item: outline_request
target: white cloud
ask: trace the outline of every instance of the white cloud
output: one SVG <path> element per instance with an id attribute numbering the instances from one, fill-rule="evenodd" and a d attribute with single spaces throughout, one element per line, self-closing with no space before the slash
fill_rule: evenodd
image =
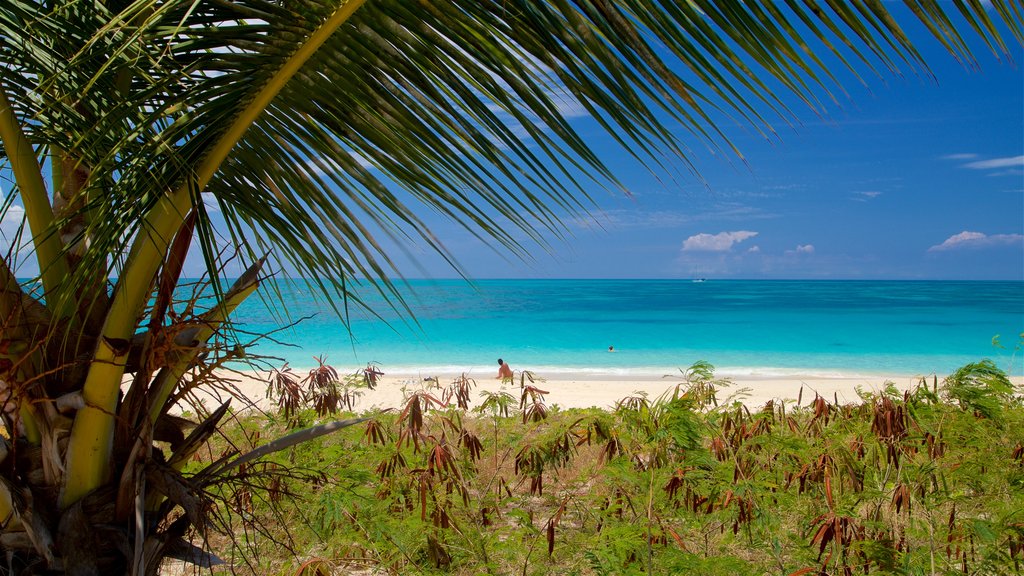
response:
<path id="1" fill-rule="evenodd" d="M 881 195 L 882 195 L 882 191 L 859 191 L 854 193 L 854 200 L 862 202 L 872 199 L 876 198 Z"/>
<path id="2" fill-rule="evenodd" d="M 947 251 L 947 250 L 968 248 L 981 248 L 993 246 L 1008 245 L 1024 243 L 1024 235 L 1018 234 L 1005 234 L 987 235 L 980 232 L 964 231 L 948 238 L 940 244 L 933 246 L 928 249 L 929 252 Z"/>
<path id="3" fill-rule="evenodd" d="M 38 272 L 35 259 L 31 257 L 33 246 L 30 238 L 31 234 L 27 226 L 22 233 L 20 246 L 11 246 L 22 224 L 25 211 L 22 206 L 12 204 L 0 218 L 0 255 L 7 256 L 13 252 L 13 261 L 9 261 L 8 264 L 13 264 L 15 275 L 22 277 L 35 276 Z"/>
<path id="4" fill-rule="evenodd" d="M 20 223 L 24 215 L 24 208 L 18 205 L 11 205 L 5 213 L 4 213 L 1 221 L 4 223 Z"/>
<path id="5" fill-rule="evenodd" d="M 1024 175 L 1024 170 L 1015 168 L 1007 170 L 987 173 L 987 176 L 991 177 L 1012 176 L 1019 176 Z"/>
<path id="6" fill-rule="evenodd" d="M 688 238 L 683 242 L 682 251 L 697 251 L 720 252 L 729 251 L 733 245 L 752 237 L 757 236 L 758 232 L 748 231 L 734 231 L 730 232 L 722 232 L 714 235 L 705 233 L 695 235 Z"/>
<path id="7" fill-rule="evenodd" d="M 622 230 L 639 228 L 648 229 L 677 228 L 698 222 L 713 221 L 744 221 L 779 218 L 777 214 L 765 211 L 760 208 L 736 203 L 727 202 L 715 204 L 709 207 L 686 211 L 649 211 L 630 209 L 616 209 L 606 210 L 570 220 L 573 225 L 581 229 Z"/>
<path id="8" fill-rule="evenodd" d="M 982 170 L 997 168 L 1004 168 L 1024 166 L 1024 155 L 1019 156 L 999 158 L 995 158 L 987 160 L 982 160 L 968 163 L 963 166 L 968 168 Z"/>
<path id="9" fill-rule="evenodd" d="M 568 119 L 589 117 L 590 113 L 574 94 L 567 89 L 554 70 L 527 52 L 514 48 L 511 50 L 516 53 L 535 81 L 549 88 L 544 92 L 561 115 Z M 505 122 L 517 136 L 523 139 L 531 138 L 530 132 L 497 102 L 491 100 L 477 92 L 488 108 Z M 506 82 L 495 75 L 491 75 L 491 79 L 508 91 L 513 91 Z M 530 123 L 547 127 L 540 122 L 537 116 L 524 109 L 522 111 L 531 117 Z M 472 54 L 459 50 L 471 58 L 476 58 Z M 496 141 L 503 150 L 505 145 Z"/>
<path id="10" fill-rule="evenodd" d="M 980 155 L 971 153 L 953 154 L 942 156 L 942 159 L 955 161 L 959 163 L 962 168 L 981 171 L 986 171 L 986 177 L 1001 177 L 1010 176 L 1017 177 L 1024 174 L 1024 155 L 1002 157 L 983 159 Z"/>
<path id="11" fill-rule="evenodd" d="M 803 245 L 798 245 L 793 249 L 784 251 L 786 256 L 793 256 L 801 254 L 812 254 L 816 251 L 812 244 L 805 244 Z"/>
<path id="12" fill-rule="evenodd" d="M 754 245 L 746 252 L 751 253 L 759 253 L 761 250 L 759 245 Z"/>
<path id="13" fill-rule="evenodd" d="M 560 90 L 556 92 L 549 91 L 548 95 L 552 100 L 561 115 L 570 119 L 574 118 L 589 117 L 590 113 L 577 98 L 565 90 Z"/>
<path id="14" fill-rule="evenodd" d="M 0 219 L 0 238 L 7 241 L 4 247 L 8 247 L 10 241 L 23 221 L 24 213 L 23 207 L 16 205 L 11 205 Z"/>
<path id="15" fill-rule="evenodd" d="M 205 208 L 207 212 L 220 212 L 220 207 L 214 194 L 210 192 L 203 192 L 201 195 Z"/>

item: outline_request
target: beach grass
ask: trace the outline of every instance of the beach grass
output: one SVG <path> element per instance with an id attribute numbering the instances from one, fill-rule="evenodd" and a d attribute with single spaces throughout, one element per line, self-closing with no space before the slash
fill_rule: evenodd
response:
<path id="1" fill-rule="evenodd" d="M 396 409 L 366 411 L 367 424 L 296 447 L 250 467 L 246 478 L 213 495 L 223 526 L 205 533 L 209 545 L 229 563 L 223 570 L 264 574 L 795 574 L 1019 573 L 1024 540 L 1024 409 L 1019 390 L 991 363 L 979 361 L 943 379 L 922 379 L 906 390 L 890 385 L 841 401 L 806 391 L 790 401 L 773 400 L 760 406 L 725 399 L 728 390 L 706 364 L 691 366 L 662 394 L 631 393 L 609 408 L 563 408 L 549 404 L 546 383 L 524 379 L 479 396 L 468 379 L 434 380 L 408 385 Z M 253 446 L 324 418 L 311 408 L 300 407 L 286 416 L 275 412 L 239 414 L 225 437 L 198 453 L 197 470 L 233 447 Z"/>

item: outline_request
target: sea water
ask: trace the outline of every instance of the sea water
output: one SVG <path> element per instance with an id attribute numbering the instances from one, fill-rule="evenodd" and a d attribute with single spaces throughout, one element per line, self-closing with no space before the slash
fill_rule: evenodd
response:
<path id="1" fill-rule="evenodd" d="M 233 317 L 247 333 L 274 333 L 272 339 L 258 340 L 251 351 L 297 368 L 312 367 L 316 355 L 342 370 L 353 370 L 372 362 L 393 373 L 469 373 L 478 377 L 495 373 L 499 356 L 517 370 L 527 369 L 552 376 L 558 372 L 585 373 L 598 377 L 632 374 L 674 374 L 700 359 L 713 363 L 720 374 L 736 376 L 944 375 L 965 364 L 987 358 L 1014 375 L 1024 373 L 1024 350 L 1019 350 L 1024 329 L 1024 282 L 875 281 L 643 280 L 433 280 L 411 281 L 398 288 L 407 309 L 365 287 L 356 292 L 366 309 L 350 301 L 345 322 L 317 296 L 316 288 L 305 282 L 276 280 L 262 288 L 267 298 L 250 298 Z M 289 320 L 301 319 L 295 326 L 283 328 Z"/>

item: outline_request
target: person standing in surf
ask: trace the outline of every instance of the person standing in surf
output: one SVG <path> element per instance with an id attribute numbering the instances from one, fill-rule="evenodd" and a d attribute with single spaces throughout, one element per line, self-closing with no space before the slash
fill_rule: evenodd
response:
<path id="1" fill-rule="evenodd" d="M 503 361 L 503 359 L 499 358 L 498 363 L 499 367 L 498 372 L 496 379 L 503 380 L 513 380 L 513 373 L 509 365 Z"/>

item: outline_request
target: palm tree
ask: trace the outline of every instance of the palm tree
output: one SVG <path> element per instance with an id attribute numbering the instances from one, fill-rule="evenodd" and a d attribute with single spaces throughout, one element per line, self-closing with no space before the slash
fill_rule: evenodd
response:
<path id="1" fill-rule="evenodd" d="M 838 86 L 830 67 L 843 66 L 857 74 L 926 68 L 888 7 L 877 1 L 773 2 L 460 0 L 416 3 L 400 0 L 4 0 L 0 8 L 0 137 L 13 188 L 0 207 L 5 220 L 23 215 L 22 226 L 0 264 L 0 377 L 7 439 L 0 443 L 0 540 L 13 573 L 154 573 L 191 525 L 203 522 L 201 487 L 221 480 L 236 460 L 186 478 L 180 464 L 218 425 L 221 409 L 168 449 L 153 444 L 162 429 L 180 427 L 167 410 L 195 381 L 186 374 L 206 361 L 207 341 L 224 332 L 229 313 L 258 286 L 266 256 L 314 280 L 340 312 L 361 302 L 352 287 L 364 281 L 401 305 L 390 278 L 396 271 L 380 238 L 416 239 L 452 259 L 419 218 L 424 211 L 436 211 L 517 255 L 566 231 L 562 222 L 589 209 L 588 184 L 616 187 L 615 177 L 580 137 L 559 107 L 567 100 L 584 109 L 632 154 L 656 169 L 665 157 L 685 159 L 682 135 L 731 149 L 711 119 L 721 109 L 764 131 L 791 114 L 773 90 L 789 90 L 814 108 Z M 909 0 L 904 15 L 921 21 L 956 57 L 973 62 L 961 28 L 999 54 L 1008 52 L 1003 37 L 1022 38 L 1022 15 L 1016 2 L 956 0 L 951 4 Z M 202 253 L 219 299 L 215 306 L 190 318 L 169 313 L 185 256 L 193 244 Z M 231 288 L 216 281 L 225 259 L 236 256 L 252 265 Z M 29 258 L 38 263 L 38 289 L 14 276 Z"/>

